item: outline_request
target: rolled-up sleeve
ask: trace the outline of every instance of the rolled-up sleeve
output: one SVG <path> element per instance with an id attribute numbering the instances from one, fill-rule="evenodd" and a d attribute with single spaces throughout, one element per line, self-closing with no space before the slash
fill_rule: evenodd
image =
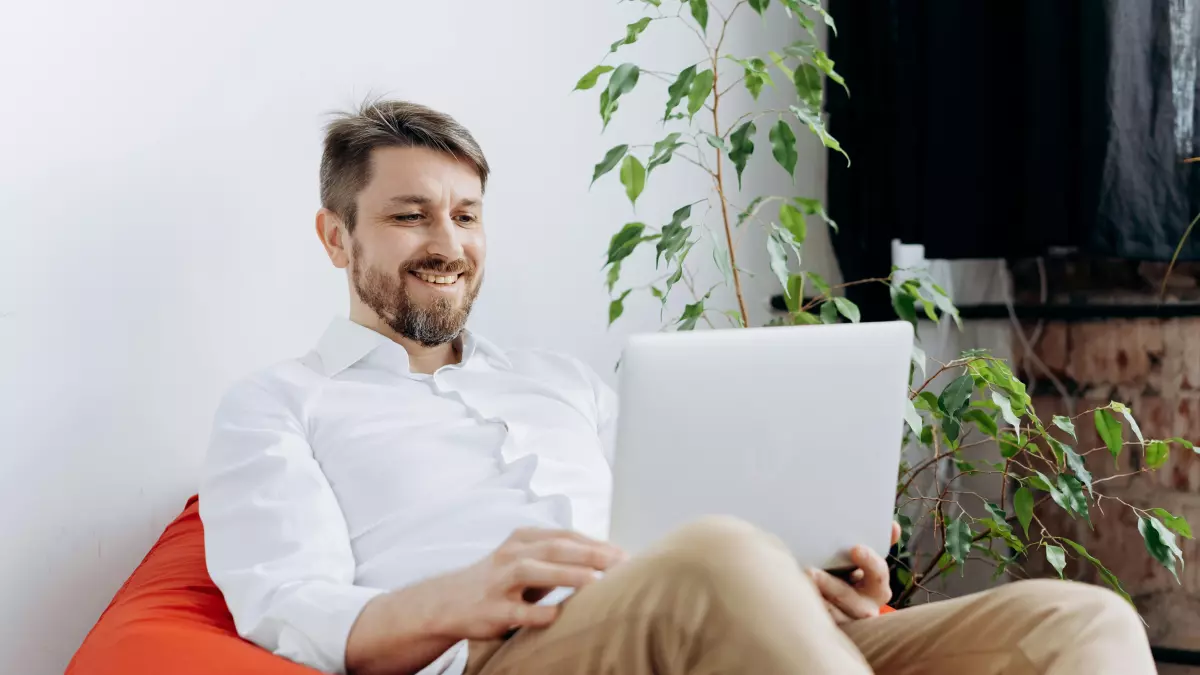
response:
<path id="1" fill-rule="evenodd" d="M 285 392 L 268 381 L 250 379 L 236 385 L 224 398 L 216 415 L 201 488 L 200 510 L 205 529 L 207 566 L 213 579 L 222 592 L 241 636 L 279 655 L 326 672 L 345 673 L 345 649 L 351 627 L 368 601 L 385 591 L 353 585 L 356 565 L 345 520 L 332 490 L 312 452 L 303 424 Z"/>

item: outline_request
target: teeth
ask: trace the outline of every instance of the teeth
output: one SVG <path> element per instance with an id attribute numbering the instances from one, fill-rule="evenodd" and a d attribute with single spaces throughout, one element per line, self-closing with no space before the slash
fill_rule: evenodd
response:
<path id="1" fill-rule="evenodd" d="M 456 282 L 458 275 L 450 276 L 442 276 L 429 274 L 421 272 L 417 272 L 416 275 L 421 279 L 429 283 L 442 284 L 452 284 Z"/>

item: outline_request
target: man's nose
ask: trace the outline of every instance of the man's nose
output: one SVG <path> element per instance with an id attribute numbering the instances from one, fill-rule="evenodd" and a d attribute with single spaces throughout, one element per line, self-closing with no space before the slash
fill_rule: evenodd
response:
<path id="1" fill-rule="evenodd" d="M 457 260 L 464 257 L 464 250 L 461 238 L 461 229 L 449 214 L 441 214 L 431 225 L 426 250 L 429 255 L 438 256 L 451 261 Z"/>

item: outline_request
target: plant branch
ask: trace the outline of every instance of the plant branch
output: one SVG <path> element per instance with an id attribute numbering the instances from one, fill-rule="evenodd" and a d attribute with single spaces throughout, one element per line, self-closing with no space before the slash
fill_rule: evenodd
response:
<path id="1" fill-rule="evenodd" d="M 741 283 L 741 276 L 736 259 L 736 245 L 733 238 L 725 192 L 723 172 L 722 151 L 716 148 L 716 170 L 714 178 L 720 201 L 722 218 L 737 302 L 743 325 L 749 327 L 749 319 Z M 713 55 L 712 61 L 713 67 L 713 105 L 712 115 L 714 132 L 719 131 L 719 106 L 720 100 L 717 56 L 720 48 L 720 41 L 717 48 Z M 730 13 L 730 17 L 742 3 L 740 1 Z M 721 40 L 724 40 L 724 28 L 723 26 Z"/>

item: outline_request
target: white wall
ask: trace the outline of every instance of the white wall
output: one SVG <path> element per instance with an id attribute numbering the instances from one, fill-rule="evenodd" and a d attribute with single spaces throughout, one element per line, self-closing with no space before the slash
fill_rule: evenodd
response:
<path id="1" fill-rule="evenodd" d="M 194 4 L 125 0 L 103 2 L 7 3 L 0 14 L 0 467 L 0 672 L 58 673 L 118 586 L 196 487 L 196 477 L 216 399 L 235 376 L 310 348 L 331 315 L 345 310 L 344 282 L 326 261 L 312 230 L 322 114 L 376 92 L 410 98 L 453 113 L 475 133 L 496 170 L 486 200 L 492 259 L 475 326 L 507 346 L 549 345 L 581 356 L 609 374 L 625 332 L 658 328 L 657 310 L 648 303 L 631 305 L 621 325 L 608 333 L 600 264 L 610 234 L 632 217 L 614 176 L 587 192 L 592 165 L 618 141 L 657 141 L 662 85 L 648 80 L 625 102 L 605 137 L 600 137 L 594 93 L 568 95 L 576 79 L 594 64 L 640 8 L 606 1 L 508 0 L 318 2 L 209 0 Z M 676 206 L 703 195 L 705 181 L 679 161 L 655 173 L 637 217 L 661 225 Z M 672 29 L 629 52 L 655 68 L 676 69 L 694 57 L 694 34 Z M 795 194 L 822 194 L 823 152 L 805 140 Z M 747 174 L 748 184 L 792 190 L 770 159 L 763 123 L 758 167 Z M 749 53 L 762 25 L 747 12 L 730 35 L 734 47 Z M 760 318 L 773 283 L 766 273 L 750 283 L 750 301 Z M 743 265 L 765 271 L 760 245 L 749 238 Z M 764 29 L 774 46 L 790 40 L 791 25 L 777 22 Z"/>

